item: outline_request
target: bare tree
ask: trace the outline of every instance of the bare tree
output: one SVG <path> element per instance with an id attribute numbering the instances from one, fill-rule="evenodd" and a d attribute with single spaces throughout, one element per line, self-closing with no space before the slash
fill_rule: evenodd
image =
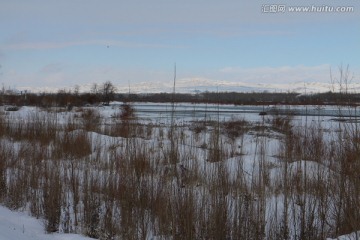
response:
<path id="1" fill-rule="evenodd" d="M 91 89 L 91 93 L 96 94 L 98 94 L 99 90 L 98 88 L 98 84 L 97 83 L 93 83 Z"/>
<path id="2" fill-rule="evenodd" d="M 105 105 L 109 105 L 110 101 L 111 101 L 115 98 L 114 97 L 116 90 L 116 88 L 111 81 L 105 81 L 107 82 L 103 83 L 102 87 L 100 91 L 101 91 L 103 101 Z"/>
<path id="3" fill-rule="evenodd" d="M 79 96 L 80 90 L 80 86 L 79 85 L 75 85 L 73 91 L 74 91 L 74 95 L 77 96 Z"/>

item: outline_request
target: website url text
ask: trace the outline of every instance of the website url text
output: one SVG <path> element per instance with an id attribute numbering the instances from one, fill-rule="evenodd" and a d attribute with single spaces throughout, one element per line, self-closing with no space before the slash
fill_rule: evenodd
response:
<path id="1" fill-rule="evenodd" d="M 265 5 L 262 5 L 261 9 L 263 13 L 283 13 L 287 12 L 298 13 L 347 13 L 354 12 L 354 7 L 352 6 L 331 6 L 325 5 L 317 6 L 313 5 L 309 6 L 290 6 L 278 4 L 269 4 Z"/>

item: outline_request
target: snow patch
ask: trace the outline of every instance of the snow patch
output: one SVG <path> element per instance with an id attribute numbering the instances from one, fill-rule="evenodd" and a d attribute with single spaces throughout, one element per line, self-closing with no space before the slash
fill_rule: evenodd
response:
<path id="1" fill-rule="evenodd" d="M 3 240 L 66 240 L 91 240 L 91 238 L 86 237 L 76 234 L 46 234 L 44 230 L 43 222 L 41 220 L 33 218 L 29 216 L 22 212 L 18 212 L 12 211 L 4 207 L 0 206 L 0 239 Z"/>

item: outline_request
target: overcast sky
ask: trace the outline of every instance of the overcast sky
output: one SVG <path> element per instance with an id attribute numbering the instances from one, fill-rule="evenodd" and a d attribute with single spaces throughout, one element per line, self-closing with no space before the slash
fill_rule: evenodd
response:
<path id="1" fill-rule="evenodd" d="M 176 62 L 178 79 L 201 78 L 218 81 L 271 83 L 314 82 L 330 82 L 329 68 L 336 70 L 340 64 L 349 65 L 355 81 L 360 82 L 360 1 L 318 0 L 307 1 L 287 0 L 279 1 L 201 0 L 26 0 L 0 0 L 0 83 L 13 87 L 66 87 L 96 82 L 101 83 L 109 80 L 117 84 L 147 82 L 172 81 L 174 64 Z M 353 12 L 328 12 L 296 13 L 288 11 L 290 6 L 306 6 L 353 7 Z M 286 5 L 285 12 L 270 13 L 269 5 L 274 4 Z"/>

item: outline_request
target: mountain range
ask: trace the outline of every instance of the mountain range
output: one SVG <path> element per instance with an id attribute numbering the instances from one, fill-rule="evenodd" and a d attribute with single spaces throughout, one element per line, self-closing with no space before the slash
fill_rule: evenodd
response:
<path id="1" fill-rule="evenodd" d="M 175 87 L 175 91 L 179 93 L 196 93 L 208 91 L 213 92 L 219 91 L 220 92 L 284 92 L 313 93 L 318 93 L 331 91 L 336 92 L 341 90 L 353 93 L 355 92 L 359 92 L 360 88 L 360 83 L 351 83 L 347 84 L 318 82 L 303 82 L 281 83 L 256 83 L 224 81 L 219 81 L 203 78 L 184 78 L 176 81 Z M 118 93 L 148 93 L 171 92 L 173 91 L 174 82 L 168 81 L 170 82 L 143 82 L 127 84 L 119 84 L 113 81 Z M 90 83 L 88 84 L 60 87 L 18 87 L 17 90 L 22 91 L 26 90 L 29 92 L 37 93 L 42 92 L 56 92 L 60 90 L 72 91 L 78 86 L 79 92 L 90 92 L 94 83 Z M 101 86 L 101 83 L 97 83 L 98 86 Z"/>

